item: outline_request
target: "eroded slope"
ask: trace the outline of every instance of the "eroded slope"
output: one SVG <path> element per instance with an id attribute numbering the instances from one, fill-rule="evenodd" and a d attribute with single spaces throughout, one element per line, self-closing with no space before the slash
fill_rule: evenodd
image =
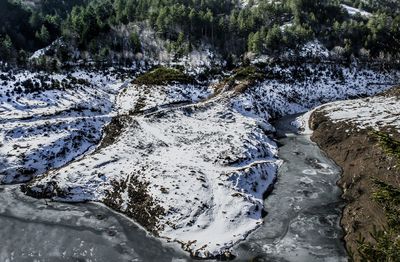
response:
<path id="1" fill-rule="evenodd" d="M 339 184 L 344 191 L 343 197 L 347 202 L 341 223 L 345 231 L 346 246 L 355 260 L 369 260 L 373 261 L 377 259 L 390 260 L 397 258 L 396 254 L 400 249 L 400 244 L 396 238 L 398 234 L 398 223 L 399 207 L 398 200 L 392 197 L 400 187 L 399 168 L 400 158 L 395 154 L 396 146 L 396 141 L 400 141 L 400 109 L 399 88 L 390 91 L 376 97 L 334 103 L 324 106 L 313 113 L 310 120 L 310 126 L 314 130 L 313 139 L 343 168 L 344 172 Z"/>

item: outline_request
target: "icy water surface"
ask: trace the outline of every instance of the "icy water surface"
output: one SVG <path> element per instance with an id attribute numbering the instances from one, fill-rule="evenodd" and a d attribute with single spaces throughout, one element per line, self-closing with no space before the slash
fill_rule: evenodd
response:
<path id="1" fill-rule="evenodd" d="M 145 261 L 190 261 L 189 257 L 179 249 L 177 245 L 169 245 L 151 237 L 129 220 L 103 206 L 89 203 L 75 205 L 51 202 L 29 198 L 20 193 L 18 186 L 0 186 L 0 261 Z M 265 202 L 268 213 L 265 219 L 265 224 L 234 250 L 238 261 L 346 261 L 346 254 L 341 240 L 342 232 L 339 226 L 339 222 L 342 205 L 340 201 L 340 190 L 336 185 L 340 172 L 339 168 L 321 152 L 317 146 L 311 142 L 308 136 L 297 135 L 289 123 L 294 117 L 289 117 L 278 122 L 277 127 L 281 135 L 287 136 L 279 140 L 282 145 L 279 156 L 286 161 L 279 173 L 279 178 L 274 190 Z"/>
<path id="2" fill-rule="evenodd" d="M 296 129 L 289 125 L 295 118 L 291 116 L 280 120 L 276 124 L 278 135 L 283 138 L 278 140 L 282 145 L 279 151 L 280 157 L 285 161 L 279 171 L 278 180 L 272 193 L 265 201 L 265 209 L 268 213 L 264 225 L 251 235 L 248 240 L 238 246 L 237 251 L 242 259 L 253 259 L 253 261 L 294 261 L 298 262 L 323 261 L 347 261 L 347 257 L 342 240 L 343 234 L 340 224 L 341 211 L 343 206 L 340 196 L 341 192 L 336 183 L 340 176 L 341 172 L 340 168 L 332 161 L 311 141 L 309 136 L 296 134 Z"/>
<path id="3" fill-rule="evenodd" d="M 133 261 L 186 261 L 187 256 L 176 246 L 170 246 L 148 235 L 131 221 L 103 206 L 89 203 L 75 205 L 45 201 L 33 199 L 20 193 L 18 186 L 0 186 L 0 261 L 44 261 L 48 262 L 67 261 L 102 261 L 106 262 Z"/>

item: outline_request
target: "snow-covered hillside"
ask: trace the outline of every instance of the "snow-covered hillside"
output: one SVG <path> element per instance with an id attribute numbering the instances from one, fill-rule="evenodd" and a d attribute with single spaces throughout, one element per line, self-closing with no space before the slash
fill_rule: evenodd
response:
<path id="1" fill-rule="evenodd" d="M 176 84 L 160 86 L 125 84 L 111 74 L 83 72 L 76 72 L 70 75 L 51 75 L 47 78 L 41 74 L 22 72 L 12 74 L 2 73 L 1 106 L 1 137 L 0 156 L 2 160 L 0 168 L 3 183 L 20 182 L 35 178 L 24 187 L 28 194 L 37 197 L 49 197 L 61 201 L 100 201 L 134 219 L 152 233 L 166 239 L 181 243 L 184 249 L 199 257 L 229 256 L 235 243 L 242 240 L 262 223 L 264 193 L 271 187 L 276 177 L 276 172 L 281 162 L 277 154 L 277 146 L 271 137 L 274 129 L 271 123 L 272 118 L 305 111 L 330 101 L 374 94 L 389 87 L 393 79 L 391 74 L 327 64 L 311 64 L 301 68 L 290 66 L 273 66 L 262 69 L 267 79 L 253 84 L 245 79 L 204 85 L 196 84 L 188 85 Z M 28 78 L 35 79 L 31 84 L 23 82 Z M 99 144 L 104 126 L 105 134 Z"/>
<path id="2" fill-rule="evenodd" d="M 273 117 L 279 117 L 290 114 L 294 114 L 307 111 L 317 106 L 333 101 L 369 96 L 376 94 L 393 86 L 398 72 L 392 72 L 378 73 L 375 71 L 366 69 L 346 68 L 340 66 L 319 64 L 306 66 L 300 69 L 293 67 L 282 68 L 278 66 L 270 69 L 275 79 L 264 81 L 247 90 L 246 92 L 232 101 L 234 107 L 244 114 L 251 116 L 257 116 L 266 120 L 270 114 Z"/>
<path id="3" fill-rule="evenodd" d="M 11 183 L 28 181 L 37 175 L 41 175 L 49 169 L 60 167 L 87 151 L 91 147 L 96 145 L 101 138 L 102 133 L 101 129 L 104 124 L 109 122 L 112 116 L 114 98 L 122 84 L 110 75 L 99 74 L 82 71 L 78 71 L 67 75 L 55 74 L 49 76 L 43 73 L 31 73 L 26 71 L 0 73 L 1 82 L 0 95 L 0 176 L 2 183 Z"/>
<path id="4" fill-rule="evenodd" d="M 255 119 L 246 117 L 232 108 L 228 108 L 224 102 L 219 103 L 217 98 L 203 102 L 192 100 L 193 104 L 179 106 L 178 102 L 185 102 L 189 98 L 182 93 L 176 92 L 176 86 L 149 87 L 133 85 L 120 95 L 120 112 L 123 116 L 123 131 L 116 139 L 114 143 L 106 146 L 101 145 L 93 153 L 65 167 L 49 173 L 44 177 L 33 182 L 30 186 L 31 191 L 45 193 L 56 191 L 59 199 L 72 201 L 95 200 L 103 201 L 117 209 L 134 217 L 148 229 L 163 237 L 181 242 L 187 250 L 198 256 L 218 255 L 225 247 L 229 247 L 241 239 L 261 223 L 261 213 L 263 202 L 263 194 L 273 182 L 279 162 L 276 158 L 277 146 L 259 126 Z M 181 90 L 189 89 L 196 95 L 203 90 L 207 95 L 209 91 L 200 87 L 179 86 Z M 124 102 L 129 100 L 138 101 L 144 105 L 142 111 L 133 109 L 137 106 Z M 172 100 L 165 99 L 163 90 L 170 90 Z M 137 202 L 138 194 L 147 205 L 137 208 L 144 202 Z M 158 105 L 161 107 L 149 110 L 148 105 Z M 152 222 L 155 217 L 158 221 Z"/>

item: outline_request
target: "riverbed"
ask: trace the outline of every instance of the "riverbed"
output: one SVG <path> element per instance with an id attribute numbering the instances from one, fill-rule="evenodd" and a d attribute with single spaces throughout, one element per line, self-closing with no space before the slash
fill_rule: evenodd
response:
<path id="1" fill-rule="evenodd" d="M 340 197 L 341 193 L 335 182 L 339 179 L 341 170 L 311 141 L 309 136 L 296 133 L 296 129 L 289 124 L 295 118 L 292 116 L 281 119 L 275 123 L 278 133 L 278 141 L 281 145 L 279 153 L 284 162 L 279 171 L 277 182 L 273 191 L 264 202 L 267 213 L 264 224 L 234 249 L 238 261 L 247 260 L 264 261 L 348 261 L 342 240 L 343 233 L 339 223 L 343 204 Z M 18 185 L 0 186 L 0 261 L 78 261 L 187 261 L 191 259 L 176 244 L 169 244 L 152 237 L 132 221 L 102 205 L 92 203 L 72 204 L 52 202 L 30 198 L 21 193 Z"/>
<path id="2" fill-rule="evenodd" d="M 279 170 L 277 182 L 274 189 L 265 201 L 265 209 L 268 213 L 264 220 L 264 224 L 236 249 L 239 257 L 243 259 L 252 259 L 256 261 L 294 261 L 298 262 L 323 261 L 348 261 L 343 241 L 343 232 L 340 226 L 341 212 L 343 207 L 340 188 L 336 185 L 342 170 L 320 150 L 316 144 L 312 142 L 309 135 L 298 134 L 297 129 L 290 124 L 297 116 L 289 116 L 279 120 L 275 124 L 278 140 L 281 145 L 279 152 L 279 157 L 285 161 Z"/>

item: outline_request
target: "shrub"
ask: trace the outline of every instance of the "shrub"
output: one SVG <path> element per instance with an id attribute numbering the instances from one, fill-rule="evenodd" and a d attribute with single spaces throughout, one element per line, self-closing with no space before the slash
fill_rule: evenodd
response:
<path id="1" fill-rule="evenodd" d="M 378 139 L 382 148 L 384 149 L 387 154 L 396 157 L 399 161 L 400 159 L 400 141 L 398 141 L 393 138 L 388 134 L 381 132 L 375 132 L 375 135 Z"/>
<path id="2" fill-rule="evenodd" d="M 381 229 L 374 228 L 370 235 L 374 239 L 374 243 L 366 242 L 365 238 L 360 238 L 358 241 L 358 250 L 362 261 L 400 261 L 400 236 L 400 190 L 382 181 L 374 180 L 374 182 L 376 189 L 372 196 L 373 200 L 380 204 L 385 211 L 385 215 L 388 221 L 388 227 Z"/>
<path id="3" fill-rule="evenodd" d="M 263 74 L 262 73 L 257 67 L 253 66 L 249 66 L 247 67 L 243 67 L 239 68 L 236 70 L 235 71 L 234 79 L 237 80 L 259 80 L 263 78 Z"/>
<path id="4" fill-rule="evenodd" d="M 166 85 L 175 83 L 186 84 L 195 83 L 194 79 L 184 73 L 180 70 L 172 68 L 160 67 L 159 67 L 138 77 L 134 82 L 135 84 L 144 85 Z"/>

